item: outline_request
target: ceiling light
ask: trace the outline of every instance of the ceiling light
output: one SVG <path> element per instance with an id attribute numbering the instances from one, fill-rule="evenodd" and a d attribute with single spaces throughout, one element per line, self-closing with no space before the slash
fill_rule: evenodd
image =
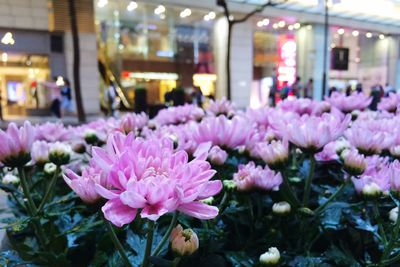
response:
<path id="1" fill-rule="evenodd" d="M 311 30 L 312 29 L 312 25 L 307 25 L 306 28 L 307 30 Z"/>
<path id="2" fill-rule="evenodd" d="M 160 14 L 165 12 L 166 9 L 165 8 L 163 5 L 159 5 L 154 11 L 154 12 L 156 15 L 160 15 Z"/>
<path id="3" fill-rule="evenodd" d="M 257 24 L 258 27 L 263 27 L 263 25 L 262 21 L 258 21 Z"/>
<path id="4" fill-rule="evenodd" d="M 353 32 L 352 30 L 352 35 L 355 37 L 359 36 L 359 31 L 355 30 Z"/>
<path id="5" fill-rule="evenodd" d="M 289 32 L 290 31 L 294 30 L 294 26 L 293 25 L 289 25 L 288 28 Z"/>
<path id="6" fill-rule="evenodd" d="M 271 26 L 275 29 L 278 29 L 279 27 L 280 26 L 276 23 L 275 23 Z"/>
<path id="7" fill-rule="evenodd" d="M 296 30 L 300 28 L 301 26 L 301 24 L 300 23 L 296 23 L 292 26 L 294 26 L 294 30 L 295 28 Z"/>
<path id="8" fill-rule="evenodd" d="M 283 21 L 279 21 L 278 24 L 278 26 L 281 28 L 285 27 L 286 23 L 286 22 L 282 20 Z"/>
<path id="9" fill-rule="evenodd" d="M 210 20 L 212 20 L 216 18 L 216 13 L 212 11 L 210 12 L 209 12 L 208 16 Z"/>
<path id="10" fill-rule="evenodd" d="M 131 12 L 131 11 L 135 10 L 138 6 L 138 5 L 135 1 L 131 1 L 128 5 L 127 7 L 127 11 Z"/>
<path id="11" fill-rule="evenodd" d="M 159 18 L 160 16 L 160 19 L 164 20 L 166 17 L 167 16 L 163 13 L 161 14 L 160 14 Z"/>
<path id="12" fill-rule="evenodd" d="M 337 32 L 339 35 L 343 35 L 345 31 L 343 28 L 339 28 L 337 31 Z"/>
<path id="13" fill-rule="evenodd" d="M 6 45 L 14 45 L 15 41 L 13 38 L 13 36 L 11 32 L 7 32 L 1 40 L 1 44 L 2 43 Z"/>
<path id="14" fill-rule="evenodd" d="M 181 13 L 180 11 L 180 17 L 183 18 L 190 16 L 192 12 L 191 11 L 189 8 L 184 9 Z"/>
<path id="15" fill-rule="evenodd" d="M 372 33 L 368 32 L 367 31 L 366 36 L 367 38 L 371 38 L 372 37 Z"/>
<path id="16" fill-rule="evenodd" d="M 2 63 L 3 62 L 7 62 L 8 60 L 8 54 L 5 52 L 3 52 L 1 56 Z"/>
<path id="17" fill-rule="evenodd" d="M 379 34 L 379 39 L 383 40 L 385 37 L 385 35 L 383 34 Z"/>
<path id="18" fill-rule="evenodd" d="M 100 8 L 101 8 L 105 7 L 108 3 L 108 0 L 100 0 L 97 2 L 97 6 Z"/>

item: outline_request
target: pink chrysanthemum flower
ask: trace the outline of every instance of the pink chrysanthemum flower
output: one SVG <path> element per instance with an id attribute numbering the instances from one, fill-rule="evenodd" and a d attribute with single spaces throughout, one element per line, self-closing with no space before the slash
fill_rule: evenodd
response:
<path id="1" fill-rule="evenodd" d="M 190 216 L 202 219 L 211 219 L 218 215 L 218 209 L 203 203 L 199 201 L 215 195 L 222 189 L 221 181 L 210 181 L 215 172 L 207 161 L 198 159 L 189 161 L 187 153 L 183 151 L 174 152 L 173 143 L 170 139 L 153 139 L 149 140 L 135 139 L 132 132 L 127 136 L 117 132 L 110 135 L 105 149 L 93 147 L 93 157 L 90 164 L 102 168 L 101 172 L 107 177 L 106 183 L 95 183 L 96 192 L 108 201 L 102 208 L 105 217 L 114 224 L 119 227 L 132 222 L 138 213 L 143 218 L 154 220 L 167 213 L 177 210 Z"/>
<path id="2" fill-rule="evenodd" d="M 31 147 L 35 137 L 35 130 L 29 122 L 25 121 L 24 125 L 21 127 L 19 129 L 15 123 L 10 123 L 6 131 L 0 130 L 0 138 L 1 142 L 0 149 L 0 163 L 8 167 L 19 167 L 23 166 L 30 161 L 30 153 Z"/>
<path id="3" fill-rule="evenodd" d="M 283 180 L 281 174 L 273 171 L 267 167 L 263 168 L 260 166 L 256 166 L 253 161 L 245 165 L 239 165 L 238 172 L 233 175 L 233 180 L 235 183 L 238 191 L 250 191 L 255 189 L 266 190 L 272 190 L 276 191 L 279 190 L 279 187 Z"/>
<path id="4" fill-rule="evenodd" d="M 349 96 L 347 96 L 344 94 L 337 92 L 333 92 L 335 93 L 332 93 L 331 97 L 326 97 L 325 101 L 326 99 L 330 104 L 343 112 L 347 113 L 352 111 L 355 110 L 363 110 L 367 108 L 370 104 L 372 101 L 372 97 L 367 96 L 363 93 L 357 93 L 355 92 Z"/>

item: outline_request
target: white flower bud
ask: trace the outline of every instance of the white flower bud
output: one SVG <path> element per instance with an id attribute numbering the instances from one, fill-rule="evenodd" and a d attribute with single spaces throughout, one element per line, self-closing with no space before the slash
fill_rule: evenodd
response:
<path id="1" fill-rule="evenodd" d="M 56 171 L 57 167 L 54 163 L 46 163 L 44 166 L 44 173 L 50 176 L 53 175 L 54 175 L 55 171 Z"/>
<path id="2" fill-rule="evenodd" d="M 365 196 L 370 197 L 375 197 L 380 195 L 381 194 L 382 194 L 381 188 L 375 183 L 370 183 L 372 184 L 367 184 L 363 187 L 362 192 Z"/>
<path id="3" fill-rule="evenodd" d="M 398 207 L 394 207 L 396 208 L 391 209 L 389 213 L 389 220 L 393 222 L 396 222 L 398 217 Z"/>
<path id="4" fill-rule="evenodd" d="M 3 177 L 2 182 L 4 184 L 18 184 L 20 180 L 19 179 L 18 177 L 10 173 L 8 173 Z"/>
<path id="5" fill-rule="evenodd" d="M 59 142 L 56 142 L 50 146 L 49 153 L 49 160 L 57 165 L 63 165 L 68 163 L 70 159 L 72 152 L 71 146 L 67 144 Z"/>
<path id="6" fill-rule="evenodd" d="M 279 250 L 275 247 L 272 247 L 268 249 L 268 251 L 261 255 L 259 259 L 260 263 L 264 265 L 277 265 L 280 259 L 280 254 Z"/>
<path id="7" fill-rule="evenodd" d="M 276 203 L 274 203 L 272 208 L 273 212 L 274 213 L 280 215 L 286 215 L 290 213 L 291 211 L 291 206 L 288 202 L 284 201 Z"/>

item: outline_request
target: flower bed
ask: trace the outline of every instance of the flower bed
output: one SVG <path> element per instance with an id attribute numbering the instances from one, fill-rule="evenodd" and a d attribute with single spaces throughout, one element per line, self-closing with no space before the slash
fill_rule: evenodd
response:
<path id="1" fill-rule="evenodd" d="M 11 250 L 0 252 L 0 266 L 13 266 L 21 264 L 36 266 L 253 266 L 269 265 L 294 266 L 392 266 L 400 262 L 399 239 L 400 219 L 398 215 L 400 180 L 400 117 L 396 114 L 400 99 L 396 94 L 382 100 L 377 112 L 366 110 L 371 99 L 357 94 L 347 96 L 336 94 L 322 102 L 307 99 L 285 100 L 276 107 L 242 111 L 226 100 L 212 102 L 206 110 L 190 105 L 164 109 L 152 121 L 144 114 L 126 114 L 120 119 L 103 119 L 75 127 L 50 122 L 34 126 L 27 122 L 19 129 L 14 123 L 0 133 L 0 188 L 8 193 L 8 204 L 14 216 L 5 220 Z"/>

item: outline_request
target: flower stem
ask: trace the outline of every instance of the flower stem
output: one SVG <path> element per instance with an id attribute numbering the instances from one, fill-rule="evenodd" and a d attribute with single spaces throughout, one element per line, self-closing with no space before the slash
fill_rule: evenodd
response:
<path id="1" fill-rule="evenodd" d="M 388 242 L 386 237 L 386 233 L 385 232 L 382 224 L 380 215 L 378 207 L 377 201 L 374 201 L 372 207 L 372 211 L 373 209 L 374 216 L 378 223 L 378 229 L 380 233 L 380 235 L 384 243 L 385 248 L 386 247 Z"/>
<path id="2" fill-rule="evenodd" d="M 347 183 L 345 180 L 341 185 L 336 192 L 335 192 L 320 206 L 314 211 L 316 215 L 318 215 L 322 213 L 326 208 L 330 202 L 334 200 L 343 190 L 346 187 Z"/>
<path id="3" fill-rule="evenodd" d="M 131 267 L 132 265 L 125 251 L 116 234 L 110 222 L 101 215 L 106 226 L 111 239 L 112 239 L 113 242 L 121 257 L 124 261 L 126 266 L 127 266 Z"/>
<path id="4" fill-rule="evenodd" d="M 45 195 L 42 200 L 38 208 L 38 212 L 40 212 L 43 208 L 44 206 L 47 202 L 48 201 L 52 191 L 53 191 L 55 185 L 58 177 L 59 176 L 60 168 L 61 167 L 57 166 L 56 170 L 47 188 Z"/>
<path id="5" fill-rule="evenodd" d="M 390 254 L 392 250 L 393 246 L 397 240 L 399 235 L 400 227 L 400 217 L 398 213 L 398 215 L 395 224 L 394 228 L 393 228 L 389 242 L 385 248 L 381 257 L 380 262 L 383 266 L 383 264 L 387 259 L 387 258 Z M 398 208 L 400 211 L 399 205 Z"/>
<path id="6" fill-rule="evenodd" d="M 30 192 L 24 169 L 23 167 L 18 167 L 18 173 L 20 177 L 21 185 L 23 190 L 24 196 L 27 200 L 27 211 L 30 216 L 31 217 L 33 222 L 33 226 L 40 244 L 41 244 L 44 249 L 46 245 L 46 238 L 40 223 L 40 219 L 36 218 L 37 214 L 37 209 L 35 204 L 30 193 Z"/>
<path id="7" fill-rule="evenodd" d="M 297 207 L 301 206 L 301 204 L 293 190 L 291 186 L 288 178 L 283 170 L 281 170 L 281 174 L 283 179 L 283 184 L 284 190 L 287 194 L 288 201 L 292 206 Z"/>
<path id="8" fill-rule="evenodd" d="M 308 206 L 309 199 L 311 190 L 311 183 L 313 179 L 314 175 L 315 168 L 316 162 L 315 157 L 314 159 L 314 154 L 311 154 L 310 157 L 310 166 L 308 176 L 305 182 L 304 194 L 303 199 L 303 206 Z"/>
<path id="9" fill-rule="evenodd" d="M 159 243 L 152 254 L 152 256 L 158 256 L 165 244 L 169 238 L 172 231 L 177 221 L 178 217 L 178 212 L 175 212 L 173 216 L 170 224 L 167 230 Z"/>
<path id="10" fill-rule="evenodd" d="M 149 226 L 148 227 L 147 239 L 145 253 L 142 265 L 142 267 L 148 267 L 150 262 L 149 259 L 151 252 L 153 237 L 154 225 L 154 221 L 149 220 L 148 223 Z"/>

